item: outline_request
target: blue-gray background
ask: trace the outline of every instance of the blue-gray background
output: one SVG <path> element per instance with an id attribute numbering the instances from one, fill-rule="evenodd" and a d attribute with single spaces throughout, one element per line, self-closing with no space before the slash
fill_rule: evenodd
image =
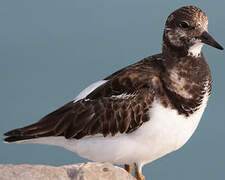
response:
<path id="1" fill-rule="evenodd" d="M 11 129 L 24 126 L 38 120 L 43 116 L 69 101 L 77 95 L 79 91 L 91 83 L 100 79 L 125 66 L 143 58 L 160 52 L 164 23 L 169 13 L 180 6 L 194 4 L 206 11 L 209 18 L 209 30 L 218 42 L 225 46 L 225 25 L 224 21 L 225 15 L 224 9 L 225 1 L 214 2 L 205 0 L 182 2 L 177 0 L 171 1 L 159 0 L 155 1 L 151 0 L 113 0 L 109 1 L 103 0 L 25 0 L 1 0 L 0 6 L 0 135 Z M 210 47 L 204 47 L 204 52 L 212 71 L 214 82 L 213 92 L 206 111 L 196 132 L 187 144 L 180 150 L 145 166 L 143 170 L 145 175 L 150 176 L 154 179 L 180 179 L 187 180 L 191 179 L 198 180 L 225 179 L 225 121 L 224 117 L 225 107 L 225 89 L 224 80 L 225 56 L 224 52 Z M 0 163 L 25 163 L 38 164 L 61 165 L 86 161 L 62 148 L 43 145 L 28 145 L 6 144 L 0 142 Z"/>

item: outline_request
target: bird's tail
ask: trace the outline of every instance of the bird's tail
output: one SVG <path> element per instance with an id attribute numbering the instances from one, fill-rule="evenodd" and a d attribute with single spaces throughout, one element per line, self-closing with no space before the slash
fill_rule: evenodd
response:
<path id="1" fill-rule="evenodd" d="M 53 136 L 64 136 L 67 138 L 71 138 L 66 136 L 64 131 L 70 127 L 71 126 L 74 114 L 72 113 L 71 112 L 75 104 L 71 101 L 65 105 L 49 114 L 41 119 L 37 122 L 28 126 L 26 126 L 22 128 L 14 129 L 5 133 L 4 135 L 7 136 L 4 140 L 4 141 L 9 143 L 14 142 L 20 141 L 35 140 L 36 142 L 37 138 L 39 138 Z M 77 108 L 77 107 L 78 106 L 74 107 Z"/>
<path id="2" fill-rule="evenodd" d="M 69 112 L 73 106 L 73 105 L 72 101 L 64 106 L 53 112 L 44 117 L 37 122 L 28 126 L 22 127 L 24 128 L 18 128 L 7 132 L 3 135 L 7 136 L 4 140 L 4 141 L 9 143 L 14 142 L 26 140 L 35 139 L 42 137 L 57 136 L 58 136 L 62 135 L 64 130 L 69 126 L 71 122 L 71 118 L 63 124 L 63 120 L 69 116 L 72 116 L 71 112 L 70 114 Z"/>
<path id="3" fill-rule="evenodd" d="M 75 102 L 71 101 L 60 108 L 49 114 L 41 119 L 37 122 L 28 126 L 21 128 L 15 129 L 5 133 L 4 135 L 7 136 L 4 140 L 6 142 L 28 142 L 26 143 L 34 142 L 48 138 L 54 138 L 61 136 L 67 139 L 72 138 L 79 139 L 83 137 L 87 134 L 91 134 L 87 128 L 86 128 L 89 121 L 96 122 L 91 119 L 93 112 L 93 108 L 90 106 L 86 107 L 82 102 Z"/>
<path id="4" fill-rule="evenodd" d="M 21 141 L 25 140 L 34 139 L 41 137 L 51 136 L 52 132 L 53 131 L 49 128 L 52 126 L 48 126 L 51 124 L 48 124 L 44 123 L 38 122 L 31 125 L 25 127 L 12 130 L 5 133 L 3 134 L 6 136 L 7 136 L 4 140 L 4 141 L 9 143 L 14 142 Z"/>

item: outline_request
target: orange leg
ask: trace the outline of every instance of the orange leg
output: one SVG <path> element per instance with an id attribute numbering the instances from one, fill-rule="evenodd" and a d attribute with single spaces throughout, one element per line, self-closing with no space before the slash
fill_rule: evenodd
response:
<path id="1" fill-rule="evenodd" d="M 145 176 L 141 173 L 141 167 L 138 167 L 136 163 L 135 164 L 135 178 L 138 180 L 145 180 Z"/>
<path id="2" fill-rule="evenodd" d="M 125 163 L 124 168 L 128 173 L 132 174 L 132 166 L 130 165 L 126 164 Z"/>

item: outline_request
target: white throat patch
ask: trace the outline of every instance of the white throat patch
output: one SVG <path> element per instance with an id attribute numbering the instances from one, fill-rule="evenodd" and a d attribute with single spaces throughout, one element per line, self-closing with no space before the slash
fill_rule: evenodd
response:
<path id="1" fill-rule="evenodd" d="M 201 53 L 201 51 L 203 44 L 202 42 L 198 42 L 192 46 L 188 49 L 188 56 L 199 57 Z"/>

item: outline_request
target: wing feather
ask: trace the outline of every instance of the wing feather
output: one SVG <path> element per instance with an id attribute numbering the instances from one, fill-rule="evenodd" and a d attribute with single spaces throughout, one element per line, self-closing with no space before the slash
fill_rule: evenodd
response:
<path id="1" fill-rule="evenodd" d="M 89 94 L 85 91 L 80 98 L 73 100 L 57 110 L 44 117 L 34 124 L 21 128 L 15 129 L 6 133 L 5 141 L 10 142 L 48 136 L 63 136 L 66 138 L 71 138 L 80 139 L 86 136 L 100 134 L 104 136 L 113 136 L 119 133 L 130 133 L 134 131 L 144 123 L 149 120 L 148 110 L 150 108 L 154 98 L 154 82 L 152 80 L 159 77 L 159 65 L 156 64 L 160 61 L 151 61 L 151 57 L 143 60 L 133 65 L 127 67 L 115 73 L 108 77 L 94 89 L 92 88 Z"/>

